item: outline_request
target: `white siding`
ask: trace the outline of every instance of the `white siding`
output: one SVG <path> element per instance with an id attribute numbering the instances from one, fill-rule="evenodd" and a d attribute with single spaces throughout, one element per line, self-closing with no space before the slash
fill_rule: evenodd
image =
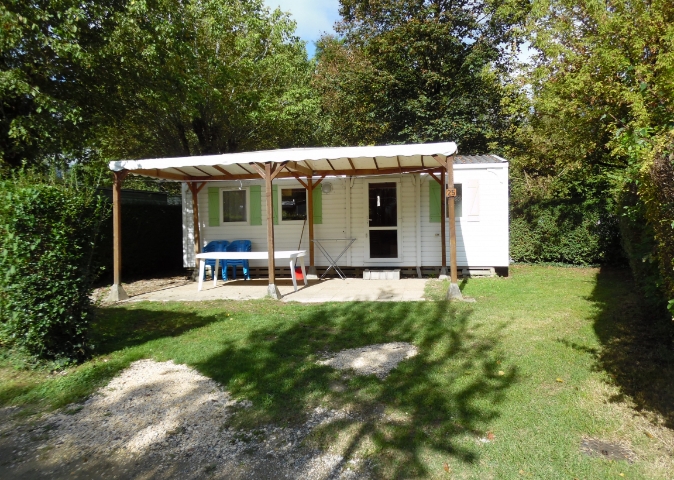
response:
<path id="1" fill-rule="evenodd" d="M 211 182 L 199 192 L 199 213 L 203 245 L 213 240 L 227 240 L 231 241 L 241 239 L 251 240 L 253 250 L 262 251 L 267 250 L 267 218 L 264 181 L 242 181 L 243 188 L 254 184 L 261 185 L 262 203 L 262 225 L 240 225 L 213 227 L 208 226 L 208 188 L 239 187 L 239 182 Z M 314 238 L 331 238 L 344 237 L 346 233 L 345 210 L 345 179 L 325 179 L 324 182 L 332 183 L 332 193 L 322 195 L 322 204 L 323 224 L 314 225 Z M 275 250 L 296 250 L 302 234 L 300 249 L 309 250 L 309 241 L 308 224 L 305 228 L 302 236 L 303 222 L 285 223 L 281 221 L 274 228 Z M 278 179 L 274 183 L 280 189 L 286 187 L 302 187 L 296 179 Z M 317 247 L 315 253 L 315 263 L 320 266 L 329 264 Z M 251 266 L 263 267 L 267 265 L 265 260 L 250 261 Z M 344 257 L 338 264 L 346 266 L 346 258 Z"/>
<path id="2" fill-rule="evenodd" d="M 463 184 L 463 195 L 467 194 L 467 185 L 472 181 L 478 181 L 477 195 L 479 195 L 479 218 L 470 218 L 465 207 L 462 218 L 456 220 L 457 236 L 457 262 L 459 266 L 509 266 L 508 229 L 508 196 L 507 165 L 477 168 L 471 165 L 472 168 L 462 168 L 458 165 L 454 172 L 455 182 Z M 421 194 L 421 206 L 422 266 L 440 266 L 441 253 L 440 223 L 430 223 L 429 218 L 429 182 L 435 181 L 427 175 L 422 175 Z M 447 220 L 447 261 L 449 265 L 449 225 Z"/>
<path id="3" fill-rule="evenodd" d="M 390 181 L 400 181 L 401 234 L 399 247 L 403 257 L 398 261 L 372 261 L 367 259 L 367 203 L 366 192 L 368 177 L 351 178 L 326 178 L 323 182 L 332 184 L 332 192 L 322 195 L 323 223 L 314 226 L 315 238 L 343 238 L 349 236 L 357 239 L 348 253 L 338 263 L 343 266 L 369 267 L 380 266 L 417 266 L 420 257 L 421 266 L 441 266 L 440 224 L 429 222 L 429 181 L 435 181 L 427 175 L 390 175 Z M 456 221 L 458 265 L 463 266 L 508 266 L 509 259 L 508 238 L 508 177 L 507 164 L 457 165 L 455 169 L 455 182 L 464 184 L 464 196 L 468 181 L 478 186 L 479 216 L 470 219 L 465 215 Z M 242 183 L 243 187 L 262 185 L 262 225 L 244 225 L 208 227 L 208 187 L 239 187 L 239 182 L 211 182 L 201 190 L 198 197 L 202 240 L 204 245 L 211 240 L 250 239 L 254 250 L 266 250 L 266 215 L 264 182 L 249 180 Z M 276 249 L 281 250 L 297 250 L 303 223 L 280 223 L 274 226 Z M 183 188 L 184 262 L 193 265 L 190 190 Z M 335 256 L 342 250 L 343 242 L 324 242 L 328 251 Z M 287 186 L 302 186 L 294 179 L 279 179 L 274 182 L 280 188 Z M 327 266 L 328 262 L 316 247 L 315 262 L 317 266 Z M 300 248 L 309 250 L 308 225 L 304 232 Z M 266 261 L 250 261 L 253 266 L 266 266 Z M 449 229 L 447 225 L 447 259 L 449 264 Z"/>

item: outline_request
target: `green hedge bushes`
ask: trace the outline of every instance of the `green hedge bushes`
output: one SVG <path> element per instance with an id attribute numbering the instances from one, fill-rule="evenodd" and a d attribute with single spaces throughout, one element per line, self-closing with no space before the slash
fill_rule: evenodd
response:
<path id="1" fill-rule="evenodd" d="M 622 198 L 624 217 L 621 224 L 624 243 L 635 278 L 650 303 L 667 305 L 674 316 L 674 129 L 656 136 L 650 140 L 647 151 L 641 150 L 643 158 L 635 180 L 629 186 Z"/>
<path id="2" fill-rule="evenodd" d="M 0 343 L 6 347 L 17 348 L 39 358 L 68 362 L 81 360 L 90 353 L 91 346 L 86 335 L 93 314 L 90 298 L 93 280 L 98 272 L 94 260 L 94 249 L 102 222 L 109 210 L 101 198 L 91 190 L 77 187 L 57 179 L 52 181 L 21 176 L 13 179 L 0 181 L 0 239 L 2 243 L 0 253 Z"/>
<path id="3" fill-rule="evenodd" d="M 589 265 L 619 263 L 624 260 L 620 244 L 620 235 L 617 217 L 608 206 L 606 201 L 596 201 L 602 196 L 593 190 L 601 190 L 601 186 L 573 178 L 568 180 L 543 178 L 537 182 L 530 179 L 526 183 L 515 170 L 511 188 L 510 233 L 510 255 L 514 262 L 539 263 L 558 263 L 574 265 Z M 563 186 L 573 185 L 573 190 L 565 192 Z"/>

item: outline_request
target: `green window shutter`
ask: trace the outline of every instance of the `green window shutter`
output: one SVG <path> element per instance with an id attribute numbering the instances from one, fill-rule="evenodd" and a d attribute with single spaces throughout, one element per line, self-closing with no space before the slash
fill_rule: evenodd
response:
<path id="1" fill-rule="evenodd" d="M 273 219 L 273 223 L 274 225 L 278 225 L 279 221 L 278 210 L 278 186 L 276 185 L 272 185 L 272 201 Z"/>
<path id="2" fill-rule="evenodd" d="M 262 225 L 261 210 L 261 185 L 253 185 L 249 187 L 250 207 L 250 225 Z"/>
<path id="3" fill-rule="evenodd" d="M 215 187 L 208 187 L 208 208 L 209 226 L 213 227 L 216 226 L 220 226 L 220 197 L 219 188 Z"/>
<path id="4" fill-rule="evenodd" d="M 313 190 L 313 224 L 322 224 L 322 190 L 320 185 Z"/>
<path id="5" fill-rule="evenodd" d="M 441 219 L 441 193 L 440 184 L 433 179 L 429 179 L 429 211 L 430 215 L 429 220 L 432 223 L 440 223 Z"/>

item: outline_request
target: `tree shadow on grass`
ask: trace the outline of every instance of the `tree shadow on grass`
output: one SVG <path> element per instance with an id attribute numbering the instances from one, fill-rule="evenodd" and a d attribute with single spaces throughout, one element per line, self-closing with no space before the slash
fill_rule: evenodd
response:
<path id="1" fill-rule="evenodd" d="M 99 355 L 106 354 L 125 348 L 143 344 L 149 341 L 167 337 L 176 337 L 190 330 L 202 327 L 222 319 L 224 315 L 224 309 L 220 315 L 207 315 L 193 311 L 170 311 L 159 309 L 149 309 L 131 305 L 130 309 L 126 304 L 119 307 L 97 309 L 95 322 L 92 329 L 92 339 L 95 345 L 95 353 Z"/>
<path id="2" fill-rule="evenodd" d="M 644 307 L 632 280 L 629 271 L 625 269 L 602 267 L 597 277 L 596 286 L 590 298 L 599 307 L 594 322 L 594 328 L 603 348 L 595 355 L 598 367 L 607 372 L 613 379 L 620 390 L 620 395 L 613 400 L 620 401 L 625 395 L 634 401 L 637 410 L 655 412 L 663 417 L 666 427 L 674 429 L 674 325 L 668 316 L 651 312 Z"/>
<path id="3" fill-rule="evenodd" d="M 326 451 L 340 455 L 342 460 L 330 466 L 331 471 L 320 478 L 335 476 L 354 458 L 369 460 L 376 477 L 405 478 L 444 474 L 442 462 L 473 464 L 479 460 L 480 444 L 499 412 L 506 390 L 518 380 L 517 370 L 499 365 L 503 355 L 500 338 L 504 325 L 475 321 L 471 305 L 443 302 L 359 302 L 312 305 L 284 304 L 270 302 L 228 302 L 184 308 L 141 304 L 108 310 L 101 315 L 96 331 L 101 344 L 99 353 L 122 351 L 127 353 L 106 363 L 98 360 L 91 373 L 97 375 L 96 385 L 100 385 L 133 360 L 150 356 L 187 363 L 221 384 L 237 398 L 252 400 L 252 408 L 235 408 L 221 432 L 209 432 L 217 448 L 231 449 L 217 439 L 229 437 L 222 432 L 252 431 L 264 424 L 278 425 L 300 435 L 300 446 L 287 456 L 265 458 L 270 446 L 253 442 L 251 448 L 259 449 L 249 457 L 235 455 L 241 472 L 223 471 L 223 478 L 269 478 L 274 468 L 285 468 L 299 460 L 306 465 Z M 325 355 L 346 349 L 390 342 L 410 342 L 418 348 L 418 355 L 399 364 L 385 379 L 340 371 L 315 363 Z M 63 472 L 77 466 L 81 474 L 130 468 L 128 475 L 146 473 L 167 460 L 152 455 L 163 447 L 157 442 L 133 458 L 129 466 L 107 457 L 76 460 L 63 467 Z M 318 407 L 350 413 L 325 423 L 307 423 Z M 23 472 L 40 475 L 54 466 L 26 463 Z M 176 476 L 183 465 L 188 459 L 179 456 L 169 464 Z M 144 350 L 143 343 L 163 338 L 169 340 Z M 235 312 L 240 326 L 225 320 L 227 312 Z M 87 383 L 79 394 L 82 399 L 95 384 Z M 75 374 L 63 378 L 80 388 Z M 120 404 L 128 403 L 128 395 L 119 399 Z M 201 470 L 209 465 L 190 465 Z"/>
<path id="4" fill-rule="evenodd" d="M 359 302 L 297 308 L 297 321 L 251 331 L 243 348 L 223 339 L 221 352 L 195 365 L 204 374 L 220 382 L 235 395 L 243 395 L 252 400 L 254 407 L 237 415 L 233 422 L 247 426 L 269 422 L 291 425 L 301 423 L 315 406 L 354 411 L 361 421 L 322 426 L 312 434 L 314 445 L 325 447 L 340 437 L 340 450 L 346 461 L 353 455 L 386 458 L 386 467 L 380 473 L 389 478 L 404 478 L 428 474 L 423 457 L 430 452 L 471 464 L 478 460 L 477 439 L 485 434 L 490 422 L 499 416 L 498 404 L 503 401 L 505 390 L 517 380 L 516 370 L 499 371 L 499 334 L 504 326 L 470 324 L 471 309 L 444 302 L 371 303 Z M 420 350 L 417 356 L 401 363 L 384 381 L 371 376 L 355 376 L 315 363 L 325 353 L 375 344 L 401 341 L 413 343 Z"/>

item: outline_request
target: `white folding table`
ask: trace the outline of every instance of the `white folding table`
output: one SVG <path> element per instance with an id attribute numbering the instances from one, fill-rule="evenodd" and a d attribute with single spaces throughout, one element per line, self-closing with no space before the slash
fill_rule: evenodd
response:
<path id="1" fill-rule="evenodd" d="M 215 260 L 213 279 L 213 285 L 217 286 L 217 271 L 220 260 L 268 260 L 268 252 L 207 252 L 195 255 L 199 262 L 199 274 L 198 291 L 202 291 L 203 280 L 205 269 L 205 260 L 210 259 Z M 297 282 L 295 268 L 298 259 L 299 259 L 305 285 L 308 284 L 305 268 L 304 257 L 307 250 L 298 250 L 294 251 L 274 251 L 274 259 L 285 259 L 289 260 L 291 275 L 295 291 L 297 291 Z"/>

